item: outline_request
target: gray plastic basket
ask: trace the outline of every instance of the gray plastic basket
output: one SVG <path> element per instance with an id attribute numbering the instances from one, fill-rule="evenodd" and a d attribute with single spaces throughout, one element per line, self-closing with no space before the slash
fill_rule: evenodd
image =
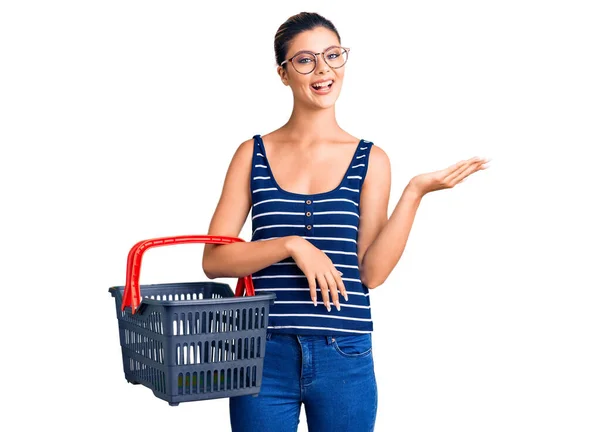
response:
<path id="1" fill-rule="evenodd" d="M 126 286 L 111 287 L 109 291 L 115 299 L 125 377 L 128 382 L 143 385 L 151 389 L 157 397 L 175 406 L 182 402 L 231 397 L 259 393 L 261 385 L 269 309 L 277 295 L 263 292 L 248 296 L 241 296 L 242 277 L 239 281 L 235 295 L 228 284 L 216 282 L 192 282 L 143 285 L 136 289 L 139 273 L 134 273 L 136 259 L 131 256 L 138 254 L 138 269 L 144 248 L 174 243 L 155 243 L 168 238 L 149 240 L 155 244 L 140 249 L 141 242 L 132 248 L 128 262 L 128 280 Z M 138 292 L 139 306 L 124 304 L 128 284 Z M 218 243 L 222 241 L 206 241 L 208 236 L 169 237 L 168 239 L 185 238 L 187 243 L 191 237 L 195 238 L 194 242 Z M 244 281 L 249 281 L 251 294 L 255 294 L 249 276 Z"/>

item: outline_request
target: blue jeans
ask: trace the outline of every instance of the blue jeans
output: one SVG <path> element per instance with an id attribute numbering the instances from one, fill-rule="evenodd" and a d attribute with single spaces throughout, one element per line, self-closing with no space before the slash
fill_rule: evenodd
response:
<path id="1" fill-rule="evenodd" d="M 309 432 L 370 432 L 374 430 L 377 407 L 377 386 L 374 371 L 371 334 L 351 334 L 340 336 L 293 335 L 267 332 L 266 351 L 264 362 L 261 389 L 258 396 L 247 395 L 229 398 L 231 432 L 295 432 L 298 428 L 301 405 L 304 402 Z"/>

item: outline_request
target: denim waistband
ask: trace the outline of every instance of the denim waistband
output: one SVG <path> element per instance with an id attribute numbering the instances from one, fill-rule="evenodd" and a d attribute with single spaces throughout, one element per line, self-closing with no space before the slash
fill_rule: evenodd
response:
<path id="1" fill-rule="evenodd" d="M 335 336 L 323 335 L 300 335 L 283 333 L 279 333 L 267 332 L 266 336 L 267 340 L 271 340 L 273 337 L 282 338 L 293 340 L 300 342 L 319 341 L 325 341 L 327 345 L 332 344 L 335 340 Z"/>

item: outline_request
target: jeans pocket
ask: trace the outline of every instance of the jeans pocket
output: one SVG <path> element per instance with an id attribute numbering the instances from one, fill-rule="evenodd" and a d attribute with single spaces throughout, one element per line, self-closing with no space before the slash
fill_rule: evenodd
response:
<path id="1" fill-rule="evenodd" d="M 348 335 L 336 336 L 332 338 L 332 344 L 335 349 L 341 356 L 353 358 L 367 356 L 372 352 L 372 344 L 371 333 L 366 334 Z"/>

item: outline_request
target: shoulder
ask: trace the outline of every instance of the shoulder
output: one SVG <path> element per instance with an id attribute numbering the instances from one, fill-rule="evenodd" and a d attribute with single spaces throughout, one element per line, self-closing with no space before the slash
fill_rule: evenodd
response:
<path id="1" fill-rule="evenodd" d="M 390 167 L 390 161 L 388 156 L 386 152 L 382 148 L 378 146 L 371 142 L 371 146 L 369 158 L 369 166 L 374 168 L 378 170 L 381 169 L 385 169 Z"/>
<path id="2" fill-rule="evenodd" d="M 256 146 L 255 142 L 254 137 L 252 137 L 247 140 L 243 141 L 238 147 L 237 151 L 235 152 L 247 153 L 251 153 L 255 147 Z"/>
<path id="3" fill-rule="evenodd" d="M 364 182 L 367 187 L 373 182 L 376 183 L 384 182 L 388 181 L 391 176 L 391 164 L 387 153 L 380 147 L 372 143 L 371 146 L 368 162 L 367 170 Z"/>
<path id="4" fill-rule="evenodd" d="M 247 139 L 238 145 L 230 161 L 228 170 L 229 174 L 227 175 L 248 175 L 251 170 L 253 155 L 255 149 L 254 138 Z"/>
<path id="5" fill-rule="evenodd" d="M 249 138 L 251 139 L 246 140 L 240 144 L 238 146 L 233 156 L 233 161 L 238 161 L 241 163 L 246 163 L 249 159 L 251 160 L 253 152 L 255 148 L 255 143 L 254 138 Z"/>

